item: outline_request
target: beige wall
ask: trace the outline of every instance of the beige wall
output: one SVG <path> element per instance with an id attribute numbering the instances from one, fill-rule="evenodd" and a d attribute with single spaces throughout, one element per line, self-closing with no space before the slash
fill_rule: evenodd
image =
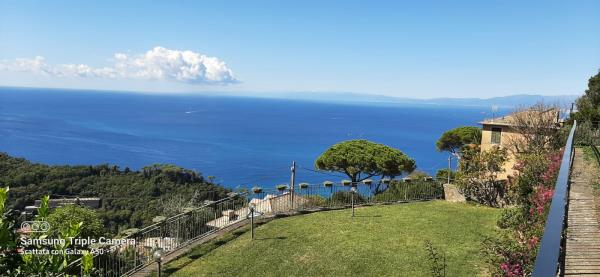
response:
<path id="1" fill-rule="evenodd" d="M 499 144 L 491 144 L 491 131 L 492 127 L 498 127 L 502 129 L 500 143 L 500 148 L 506 148 L 511 140 L 513 140 L 516 136 L 520 136 L 510 127 L 508 126 L 485 124 L 483 124 L 482 131 L 481 151 L 486 151 Z M 501 179 L 507 179 L 507 177 L 513 175 L 514 171 L 513 168 L 516 162 L 514 155 L 508 150 L 508 159 L 503 167 L 505 171 L 497 176 Z"/>

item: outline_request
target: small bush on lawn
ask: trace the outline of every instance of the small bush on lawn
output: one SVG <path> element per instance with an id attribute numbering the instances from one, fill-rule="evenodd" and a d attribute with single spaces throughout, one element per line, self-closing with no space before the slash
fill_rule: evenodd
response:
<path id="1" fill-rule="evenodd" d="M 408 183 L 394 180 L 390 184 L 388 188 L 384 191 L 375 195 L 374 198 L 375 202 L 383 202 L 404 201 L 422 199 L 432 199 L 442 195 L 443 191 L 443 187 L 435 182 L 429 181 L 423 181 L 421 180 Z"/>
<path id="2" fill-rule="evenodd" d="M 308 201 L 303 205 L 306 207 L 325 207 L 326 205 L 326 200 L 324 197 L 317 195 L 309 195 L 305 196 L 302 196 Z"/>
<path id="3" fill-rule="evenodd" d="M 333 205 L 350 205 L 352 200 L 352 195 L 353 193 L 349 191 L 338 191 L 334 193 L 333 194 L 330 199 Z M 357 204 L 365 203 L 366 201 L 364 197 L 360 194 L 358 193 L 354 193 L 354 203 Z"/>

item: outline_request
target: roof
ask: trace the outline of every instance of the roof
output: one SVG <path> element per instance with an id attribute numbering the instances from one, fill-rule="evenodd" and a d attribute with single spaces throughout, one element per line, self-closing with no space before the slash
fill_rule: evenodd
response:
<path id="1" fill-rule="evenodd" d="M 73 204 L 78 204 L 92 208 L 99 208 L 101 205 L 101 199 L 97 197 L 83 197 L 81 198 L 66 198 L 54 199 L 50 199 L 48 204 L 50 208 L 54 208 L 66 205 Z M 35 200 L 35 206 L 38 207 L 40 206 L 41 202 L 40 200 Z"/>
<path id="2" fill-rule="evenodd" d="M 516 112 L 512 114 L 496 118 L 486 119 L 478 123 L 485 125 L 491 125 L 512 126 L 516 126 L 518 116 L 522 116 L 529 117 L 527 116 L 536 117 L 546 117 L 555 121 L 556 124 L 560 124 L 564 119 L 560 117 L 560 110 L 556 108 L 551 108 L 544 110 L 538 110 L 532 109 L 520 111 Z"/>

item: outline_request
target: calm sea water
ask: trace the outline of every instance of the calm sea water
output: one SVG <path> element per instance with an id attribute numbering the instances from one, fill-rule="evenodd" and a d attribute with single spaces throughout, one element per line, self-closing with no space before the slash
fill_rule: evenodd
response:
<path id="1" fill-rule="evenodd" d="M 0 151 L 38 162 L 59 165 L 93 164 L 108 163 L 137 169 L 155 163 L 170 163 L 199 171 L 205 176 L 215 176 L 217 181 L 229 187 L 260 185 L 266 187 L 289 182 L 291 161 L 298 162 L 297 182 L 337 181 L 345 178 L 339 174 L 328 175 L 312 172 L 314 159 L 332 144 L 349 139 L 367 139 L 400 149 L 416 160 L 419 169 L 431 173 L 447 165 L 447 154 L 436 152 L 435 141 L 447 129 L 462 125 L 475 125 L 486 116 L 487 108 L 416 105 L 355 105 L 249 98 L 197 96 L 164 96 L 101 92 L 0 88 Z"/>

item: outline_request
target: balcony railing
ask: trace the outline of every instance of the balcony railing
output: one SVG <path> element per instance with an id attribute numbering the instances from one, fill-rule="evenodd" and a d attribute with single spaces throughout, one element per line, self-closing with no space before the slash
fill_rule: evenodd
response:
<path id="1" fill-rule="evenodd" d="M 558 272 L 564 272 L 562 259 L 564 251 L 564 236 L 563 238 L 566 220 L 569 189 L 569 180 L 574 153 L 573 140 L 577 126 L 577 122 L 574 122 L 565 146 L 560 168 L 557 179 L 554 192 L 539 251 L 536 260 L 534 268 L 533 275 L 539 277 L 556 276 Z"/>

